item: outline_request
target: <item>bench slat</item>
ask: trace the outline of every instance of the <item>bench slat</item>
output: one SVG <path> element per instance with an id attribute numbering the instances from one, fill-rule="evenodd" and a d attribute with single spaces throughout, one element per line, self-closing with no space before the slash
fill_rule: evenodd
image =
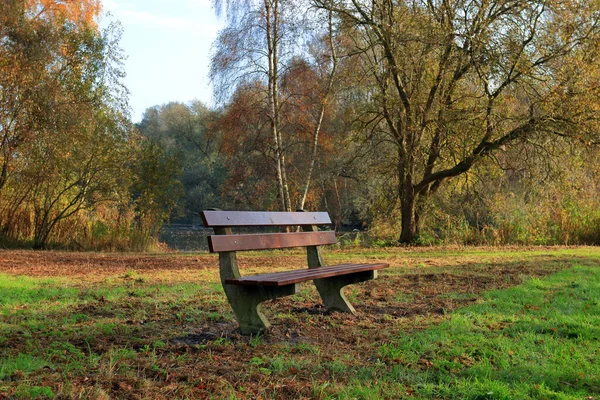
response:
<path id="1" fill-rule="evenodd" d="M 261 226 L 280 226 L 325 225 L 331 225 L 331 221 L 327 212 L 268 212 L 246 211 L 202 211 L 201 216 L 205 227 L 238 227 Z"/>
<path id="2" fill-rule="evenodd" d="M 336 243 L 335 231 L 322 231 L 320 232 L 279 233 L 267 234 L 222 235 L 212 235 L 208 237 L 209 248 L 211 252 L 242 251 L 247 250 L 277 249 L 282 248 L 325 245 Z"/>
<path id="3" fill-rule="evenodd" d="M 228 284 L 256 286 L 283 286 L 321 278 L 326 278 L 354 273 L 381 269 L 386 268 L 390 265 L 382 262 L 378 264 L 341 264 L 301 270 L 286 271 L 242 277 L 237 279 L 229 279 L 224 282 Z"/>

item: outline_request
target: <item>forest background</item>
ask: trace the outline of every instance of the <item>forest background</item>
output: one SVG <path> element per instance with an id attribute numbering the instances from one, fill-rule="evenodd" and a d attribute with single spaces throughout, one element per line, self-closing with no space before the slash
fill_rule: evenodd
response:
<path id="1" fill-rule="evenodd" d="M 279 0 L 215 2 L 215 8 L 228 22 L 213 45 L 211 73 L 218 105 L 174 102 L 149 108 L 138 125 L 130 121 L 118 22 L 99 28 L 100 1 L 11 0 L 0 3 L 0 242 L 3 247 L 58 247 L 85 250 L 148 250 L 158 247 L 158 233 L 166 221 L 199 224 L 199 212 L 210 207 L 241 210 L 293 210 L 298 208 L 329 211 L 337 228 L 367 232 L 361 236 L 369 245 L 422 244 L 600 244 L 600 127 L 600 1 L 439 0 L 392 1 Z"/>

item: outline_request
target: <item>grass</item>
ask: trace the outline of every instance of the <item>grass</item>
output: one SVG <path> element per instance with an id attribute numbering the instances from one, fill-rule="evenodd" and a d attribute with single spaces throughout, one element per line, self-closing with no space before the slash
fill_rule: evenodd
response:
<path id="1" fill-rule="evenodd" d="M 329 251 L 328 261 L 388 260 L 392 265 L 379 279 L 347 289 L 359 311 L 356 316 L 325 312 L 317 303 L 315 290 L 307 284 L 298 295 L 268 303 L 264 310 L 275 326 L 263 335 L 247 337 L 239 334 L 214 269 L 185 269 L 178 270 L 133 268 L 88 280 L 65 273 L 61 276 L 28 276 L 0 273 L 0 397 L 73 399 L 146 398 L 182 399 L 203 398 L 347 398 L 370 399 L 388 398 L 509 399 L 600 399 L 600 248 L 435 249 L 425 250 Z M 264 271 L 281 265 L 264 267 L 272 257 L 290 263 L 301 262 L 300 253 L 249 254 L 247 269 Z M 206 255 L 184 256 L 191 261 L 207 258 L 212 264 L 214 257 Z"/>
<path id="2" fill-rule="evenodd" d="M 600 393 L 600 268 L 576 266 L 545 279 L 532 279 L 520 286 L 508 290 L 487 292 L 480 304 L 459 310 L 451 318 L 436 326 L 407 337 L 396 337 L 379 347 L 379 357 L 385 367 L 380 368 L 382 383 L 395 382 L 410 389 L 413 395 L 424 398 L 497 399 L 532 398 L 580 399 Z M 355 381 L 360 390 L 372 386 L 373 379 Z M 350 395 L 355 388 L 351 387 L 343 390 Z M 376 388 L 376 393 L 384 389 Z"/>

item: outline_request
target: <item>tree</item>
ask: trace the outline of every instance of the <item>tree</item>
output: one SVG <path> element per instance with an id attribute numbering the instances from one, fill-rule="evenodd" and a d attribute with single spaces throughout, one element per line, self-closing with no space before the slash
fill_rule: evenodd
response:
<path id="1" fill-rule="evenodd" d="M 235 87 L 231 88 L 231 81 L 246 85 L 254 80 L 261 80 L 265 82 L 265 96 L 260 109 L 268 118 L 271 137 L 271 149 L 273 156 L 281 210 L 292 210 L 286 163 L 286 154 L 281 123 L 281 99 L 280 84 L 285 62 L 291 58 L 294 52 L 296 36 L 294 38 L 295 22 L 298 17 L 294 2 L 286 0 L 262 0 L 264 1 L 225 2 L 229 25 L 219 35 L 216 41 L 216 51 L 211 61 L 211 76 L 216 85 L 217 93 L 226 98 Z M 219 14 L 223 6 L 223 2 L 218 0 L 214 3 Z"/>
<path id="2" fill-rule="evenodd" d="M 82 210 L 115 199 L 119 192 L 128 189 L 130 177 L 122 168 L 133 154 L 132 149 L 127 144 L 126 132 L 120 131 L 110 126 L 113 122 L 105 116 L 111 112 L 105 109 L 87 110 L 78 107 L 73 111 L 78 114 L 71 116 L 76 124 L 68 136 L 58 132 L 51 132 L 43 141 L 39 141 L 28 149 L 28 166 L 20 174 L 29 176 L 33 183 L 31 197 L 34 215 L 34 248 L 42 248 L 46 246 L 52 232 L 60 222 L 78 213 Z M 91 117 L 87 122 L 79 121 L 82 113 Z"/>
<path id="3" fill-rule="evenodd" d="M 119 85 L 113 86 L 113 79 L 118 79 L 119 69 L 114 64 L 120 61 L 111 59 L 115 54 L 115 49 L 111 48 L 114 34 L 119 35 L 112 26 L 102 33 L 90 28 L 66 33 L 62 53 L 64 59 L 54 59 L 55 65 L 60 65 L 56 76 L 52 75 L 55 84 L 48 106 L 52 111 L 36 128 L 36 139 L 24 146 L 23 156 L 26 161 L 24 168 L 18 173 L 35 177 L 31 198 L 34 214 L 34 248 L 45 247 L 53 230 L 59 222 L 76 214 L 81 210 L 115 198 L 115 194 L 128 189 L 128 175 L 122 171 L 122 167 L 131 156 L 133 150 L 130 145 L 131 129 L 121 102 Z"/>
<path id="4" fill-rule="evenodd" d="M 194 101 L 188 104 L 174 102 L 149 108 L 144 114 L 143 121 L 137 126 L 141 133 L 146 139 L 160 148 L 163 153 L 163 158 L 177 160 L 179 167 L 179 175 L 175 177 L 183 186 L 185 194 L 184 203 L 178 203 L 175 209 L 175 218 L 189 222 L 198 221 L 201 211 L 216 204 L 221 204 L 220 185 L 225 181 L 227 174 L 223 162 L 221 133 L 216 122 L 220 113 L 208 109 L 205 105 L 198 101 Z"/>
<path id="5" fill-rule="evenodd" d="M 228 104 L 218 122 L 218 128 L 223 134 L 223 146 L 224 164 L 229 172 L 228 177 L 221 190 L 223 194 L 222 199 L 224 203 L 235 208 L 248 209 L 269 209 L 274 206 L 281 205 L 278 188 L 272 184 L 275 172 L 273 166 L 273 161 L 270 143 L 272 138 L 269 126 L 268 117 L 263 113 L 256 113 L 257 105 L 263 102 L 265 86 L 261 82 L 255 81 L 246 85 L 239 85 Z"/>
<path id="6" fill-rule="evenodd" d="M 73 44 L 78 41 L 77 37 L 98 30 L 95 20 L 100 10 L 99 2 L 95 0 L 68 2 L 49 0 L 40 1 L 28 0 L 10 0 L 0 3 L 0 117 L 0 194 L 7 181 L 11 168 L 11 164 L 17 160 L 19 155 L 18 148 L 29 141 L 33 141 L 45 122 L 57 111 L 53 99 L 60 87 L 62 74 L 82 60 L 73 59 L 77 56 Z"/>
<path id="7" fill-rule="evenodd" d="M 263 98 L 254 102 L 254 113 L 264 115 L 271 137 L 271 141 L 265 141 L 265 155 L 271 154 L 279 194 L 280 210 L 290 210 L 295 207 L 303 208 L 307 200 L 318 161 L 320 135 L 335 86 L 335 80 L 337 64 L 335 32 L 331 13 L 316 13 L 306 3 L 277 0 L 258 2 L 227 2 L 229 27 L 222 31 L 216 42 L 216 50 L 212 60 L 211 73 L 218 93 L 226 98 L 233 93 L 250 90 L 256 92 L 263 91 Z M 307 135 L 309 152 L 300 151 L 299 143 L 304 143 Z M 302 153 L 305 162 L 293 163 L 292 159 L 301 160 L 297 153 Z M 308 80 L 302 81 L 298 79 L 303 73 Z M 231 100 L 239 102 L 244 95 Z M 234 130 L 229 134 L 238 135 L 238 131 Z"/>
<path id="8" fill-rule="evenodd" d="M 122 174 L 122 167 L 131 156 L 133 136 L 127 116 L 127 93 L 120 81 L 123 75 L 119 45 L 120 31 L 114 23 L 101 32 L 96 22 L 99 11 L 99 1 L 64 2 L 60 1 L 15 1 L 0 4 L 0 63 L 1 77 L 0 113 L 1 153 L 0 204 L 3 234 L 15 237 L 33 238 L 34 248 L 46 247 L 57 226 L 81 211 L 117 197 L 128 190 L 127 174 Z"/>
<path id="9" fill-rule="evenodd" d="M 372 79 L 371 107 L 363 113 L 363 131 L 383 136 L 386 144 L 394 147 L 392 176 L 396 179 L 396 201 L 401 213 L 400 242 L 410 243 L 417 237 L 425 208 L 431 197 L 450 179 L 465 173 L 478 163 L 493 157 L 507 146 L 528 142 L 543 143 L 555 137 L 569 137 L 589 142 L 597 133 L 599 81 L 598 45 L 600 12 L 597 2 L 545 0 L 494 0 L 481 2 L 420 0 L 404 1 L 335 1 L 313 0 L 317 6 L 335 12 L 352 41 L 345 51 L 360 58 L 361 70 Z"/>
<path id="10" fill-rule="evenodd" d="M 310 102 L 317 105 L 317 111 L 314 115 L 312 134 L 312 149 L 310 159 L 310 163 L 306 173 L 304 188 L 298 204 L 298 209 L 304 209 L 317 161 L 317 156 L 319 144 L 319 137 L 323 124 L 325 114 L 331 101 L 335 83 L 338 64 L 336 49 L 335 36 L 333 22 L 333 13 L 329 10 L 327 18 L 328 31 L 324 38 L 327 43 L 325 51 L 321 46 L 315 46 L 319 49 L 314 58 L 320 62 L 315 63 L 319 72 L 324 76 L 315 76 L 313 81 L 314 87 L 312 92 L 316 92 L 312 96 L 309 94 L 304 96 L 309 98 Z M 306 79 L 305 82 L 311 82 Z"/>
<path id="11" fill-rule="evenodd" d="M 165 150 L 157 143 L 147 139 L 141 141 L 138 151 L 138 157 L 132 164 L 133 179 L 132 190 L 133 200 L 136 206 L 136 221 L 138 230 L 142 233 L 144 238 L 150 238 L 156 236 L 163 223 L 169 219 L 172 211 L 176 206 L 183 193 L 182 186 L 178 179 L 181 173 L 181 165 L 179 160 L 172 155 L 166 154 Z"/>

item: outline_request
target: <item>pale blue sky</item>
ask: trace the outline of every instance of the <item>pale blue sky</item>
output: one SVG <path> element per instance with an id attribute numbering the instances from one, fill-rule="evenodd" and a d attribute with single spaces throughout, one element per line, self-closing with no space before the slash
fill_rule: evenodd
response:
<path id="1" fill-rule="evenodd" d="M 103 10 L 112 14 L 113 18 L 120 21 L 124 30 L 121 46 L 128 58 L 125 64 L 127 75 L 125 83 L 130 92 L 130 103 L 133 121 L 139 123 L 145 110 L 149 107 L 173 101 L 187 102 L 194 99 L 200 100 L 207 104 L 211 104 L 211 90 L 208 77 L 211 44 L 224 23 L 216 17 L 210 0 L 103 0 Z"/>

